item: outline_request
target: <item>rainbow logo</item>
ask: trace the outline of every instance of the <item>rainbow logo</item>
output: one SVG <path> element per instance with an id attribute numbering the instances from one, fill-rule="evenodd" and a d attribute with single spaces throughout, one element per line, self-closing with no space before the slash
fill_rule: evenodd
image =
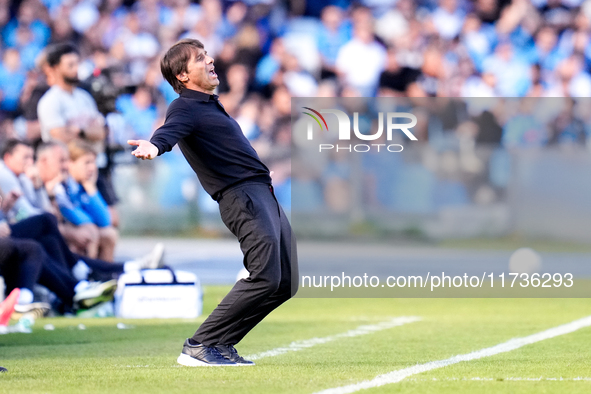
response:
<path id="1" fill-rule="evenodd" d="M 325 126 L 327 131 L 328 131 L 328 127 L 326 122 L 323 116 L 317 111 L 311 108 L 307 107 L 302 107 L 312 112 L 317 115 L 321 119 Z M 313 118 L 319 125 L 321 129 L 322 131 L 323 129 L 323 127 L 318 118 L 312 114 L 308 112 L 301 112 Z"/>

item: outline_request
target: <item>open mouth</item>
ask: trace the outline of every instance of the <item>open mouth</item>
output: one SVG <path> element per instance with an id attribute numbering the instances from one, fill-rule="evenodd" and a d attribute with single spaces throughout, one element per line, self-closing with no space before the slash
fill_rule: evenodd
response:
<path id="1" fill-rule="evenodd" d="M 213 77 L 217 77 L 217 75 L 214 70 L 213 68 L 209 71 L 209 75 Z"/>

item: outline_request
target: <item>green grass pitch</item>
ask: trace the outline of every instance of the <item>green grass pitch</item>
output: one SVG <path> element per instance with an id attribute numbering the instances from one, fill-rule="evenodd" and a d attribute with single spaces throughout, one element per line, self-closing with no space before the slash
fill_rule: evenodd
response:
<path id="1" fill-rule="evenodd" d="M 37 320 L 32 334 L 0 335 L 0 364 L 10 371 L 0 375 L 0 393 L 291 393 L 310 393 L 372 379 L 380 374 L 493 346 L 516 337 L 523 337 L 591 315 L 591 301 L 587 299 L 293 299 L 272 314 L 236 347 L 242 355 L 254 354 L 288 345 L 293 341 L 331 336 L 365 325 L 372 325 L 399 316 L 420 316 L 422 320 L 364 335 L 338 339 L 294 352 L 258 359 L 255 367 L 211 368 L 187 368 L 175 364 L 184 339 L 192 334 L 202 320 L 141 320 L 60 318 Z M 528 345 L 513 351 L 416 374 L 402 381 L 361 392 L 375 393 L 591 393 L 591 326 L 571 333 Z M 226 287 L 206 287 L 204 317 L 208 314 L 230 288 Z M 118 321 L 135 327 L 122 330 L 116 327 Z M 55 331 L 45 331 L 42 326 L 49 323 L 55 326 Z M 76 328 L 82 322 L 87 330 Z"/>

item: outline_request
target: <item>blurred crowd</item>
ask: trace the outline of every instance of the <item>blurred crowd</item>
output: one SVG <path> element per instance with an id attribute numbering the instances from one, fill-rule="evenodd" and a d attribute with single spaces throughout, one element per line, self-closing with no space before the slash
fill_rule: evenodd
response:
<path id="1" fill-rule="evenodd" d="M 166 107 L 177 96 L 160 74 L 158 57 L 179 38 L 190 37 L 199 39 L 214 58 L 220 82 L 218 93 L 226 109 L 238 122 L 272 172 L 281 201 L 288 206 L 291 182 L 291 119 L 298 111 L 291 107 L 291 97 L 574 97 L 591 96 L 591 0 L 376 0 L 346 1 L 202 0 L 194 3 L 189 0 L 0 0 L 0 12 L 2 60 L 0 66 L 0 143 L 12 137 L 35 144 L 49 138 L 39 123 L 38 103 L 52 83 L 44 51 L 48 44 L 67 42 L 74 44 L 80 56 L 76 73 L 81 87 L 90 93 L 104 122 L 105 135 L 94 138 L 101 178 L 109 178 L 113 164 L 132 162 L 125 140 L 148 137 L 162 123 Z M 576 121 L 564 136 L 546 130 L 520 135 L 519 120 L 505 127 L 492 111 L 487 113 L 489 125 L 477 140 L 506 146 L 541 145 L 567 140 L 585 144 L 587 134 Z M 431 145 L 442 143 L 444 133 L 422 133 Z M 111 208 L 118 202 L 110 187 L 100 189 Z M 174 154 L 163 159 L 175 167 L 183 160 L 170 159 Z M 557 122 L 569 123 L 568 109 Z M 182 190 L 180 185 L 167 184 L 167 190 Z M 110 209 L 117 227 L 117 211 Z"/>
<path id="2" fill-rule="evenodd" d="M 308 123 L 315 123 L 302 113 L 295 121 L 292 154 L 292 208 L 298 212 L 327 212 L 346 213 L 356 209 L 366 212 L 382 213 L 386 212 L 424 214 L 437 214 L 442 208 L 459 207 L 489 207 L 507 202 L 507 191 L 515 174 L 518 158 L 536 156 L 542 163 L 553 155 L 565 158 L 588 154 L 591 149 L 591 98 L 556 97 L 489 98 L 399 97 L 395 98 L 336 98 L 298 99 L 293 102 L 302 107 L 306 105 L 315 108 L 334 108 L 356 116 L 349 116 L 366 138 L 362 139 L 352 133 L 350 140 L 338 139 L 338 132 L 326 131 L 339 129 L 334 115 L 326 115 L 327 129 L 315 128 L 313 141 L 308 139 L 305 132 Z M 412 141 L 399 131 L 388 137 L 385 120 L 378 121 L 387 112 L 413 113 L 417 119 L 417 125 L 410 130 L 419 141 Z M 369 135 L 380 136 L 369 141 Z M 386 150 L 386 146 L 392 146 L 391 151 Z"/>
<path id="3" fill-rule="evenodd" d="M 279 196 L 289 194 L 291 171 L 291 139 L 292 97 L 591 97 L 591 0 L 370 0 L 350 1 L 202 0 L 194 3 L 189 0 L 0 0 L 1 49 L 0 80 L 0 143 L 12 137 L 34 144 L 49 138 L 39 121 L 38 104 L 53 82 L 47 76 L 53 65 L 48 65 L 44 50 L 50 44 L 69 42 L 76 46 L 80 57 L 76 75 L 81 87 L 90 93 L 101 116 L 105 133 L 101 136 L 91 133 L 88 126 L 75 125 L 96 148 L 99 172 L 108 181 L 113 164 L 132 162 L 125 140 L 148 137 L 162 123 L 166 107 L 177 96 L 160 74 L 158 57 L 179 38 L 189 37 L 201 40 L 214 60 L 221 83 L 217 92 L 226 109 L 238 122 L 272 172 Z M 491 134 L 479 136 L 480 140 L 508 145 L 521 145 L 519 133 L 501 126 L 488 128 Z M 101 189 L 114 220 L 117 225 L 116 196 L 106 188 Z M 537 139 L 539 145 L 555 142 L 548 134 Z M 584 144 L 587 133 L 577 131 L 573 139 Z M 425 133 L 423 137 L 432 140 L 437 133 Z"/>

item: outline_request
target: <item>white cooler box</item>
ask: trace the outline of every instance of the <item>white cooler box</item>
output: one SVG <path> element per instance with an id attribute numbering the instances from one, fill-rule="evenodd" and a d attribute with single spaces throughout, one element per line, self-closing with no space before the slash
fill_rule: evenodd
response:
<path id="1" fill-rule="evenodd" d="M 126 318 L 196 318 L 202 313 L 202 290 L 198 278 L 193 273 L 182 271 L 175 271 L 168 269 L 155 269 L 135 272 L 125 273 L 119 277 L 117 290 L 115 294 L 115 313 L 117 317 Z"/>

